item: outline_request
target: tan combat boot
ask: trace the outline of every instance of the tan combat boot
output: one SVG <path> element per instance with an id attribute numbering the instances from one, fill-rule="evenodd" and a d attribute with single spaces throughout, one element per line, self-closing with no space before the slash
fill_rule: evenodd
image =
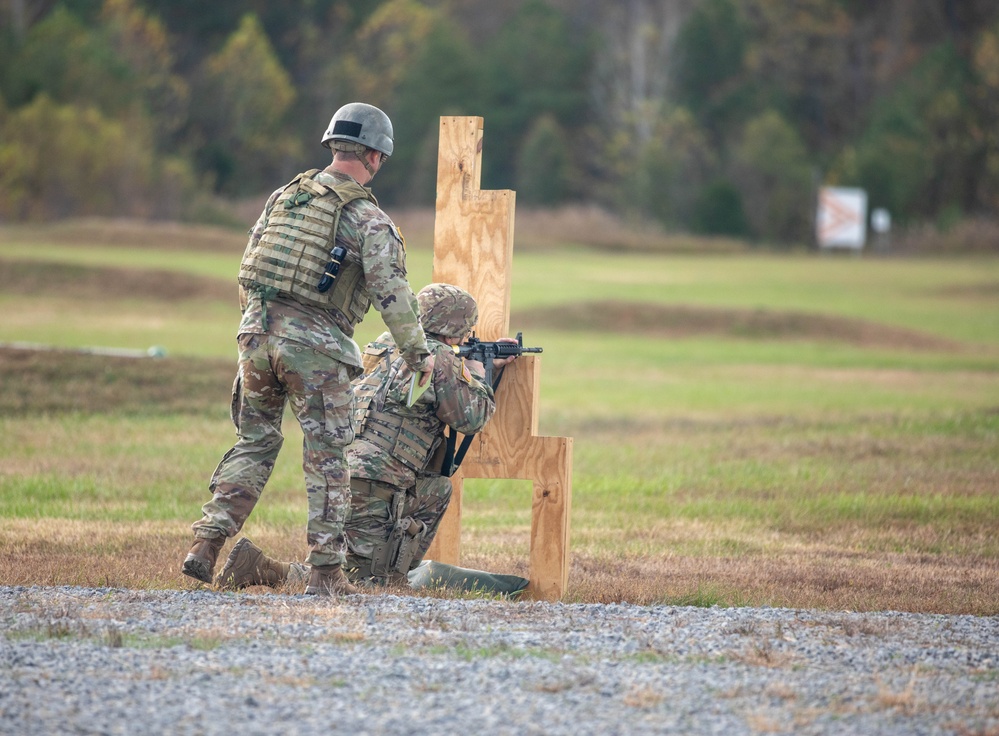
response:
<path id="1" fill-rule="evenodd" d="M 227 537 L 222 536 L 211 538 L 197 538 L 194 543 L 184 561 L 182 571 L 186 575 L 211 585 L 213 578 L 213 572 L 219 551 L 224 545 Z"/>
<path id="2" fill-rule="evenodd" d="M 351 584 L 339 564 L 329 566 L 312 566 L 310 581 L 305 591 L 307 595 L 328 596 L 357 594 L 361 592 L 359 588 Z"/>
<path id="3" fill-rule="evenodd" d="M 240 589 L 253 585 L 264 585 L 275 587 L 286 582 L 290 565 L 270 558 L 247 538 L 243 537 L 236 544 L 230 553 L 224 567 L 216 579 L 216 585 L 223 589 L 232 590 Z"/>

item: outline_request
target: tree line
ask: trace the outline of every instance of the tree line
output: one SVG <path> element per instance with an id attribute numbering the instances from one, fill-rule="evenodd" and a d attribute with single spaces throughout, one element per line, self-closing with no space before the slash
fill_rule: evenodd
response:
<path id="1" fill-rule="evenodd" d="M 328 155 L 318 142 L 332 113 L 344 102 L 362 100 L 383 108 L 395 122 L 396 152 L 375 183 L 383 205 L 432 205 L 435 193 L 438 122 L 441 115 L 479 115 L 485 119 L 482 187 L 516 190 L 520 206 L 549 207 L 578 202 L 596 203 L 631 218 L 656 220 L 668 229 L 743 237 L 774 244 L 808 241 L 816 188 L 820 183 L 865 187 L 872 207 L 886 207 L 897 222 L 953 222 L 966 217 L 996 217 L 999 207 L 999 4 L 984 0 L 542 0 L 310 0 L 288 4 L 261 0 L 8 0 L 0 17 L 0 219 L 15 222 L 92 214 L 206 220 L 217 197 L 259 196 L 305 168 L 325 165 Z"/>

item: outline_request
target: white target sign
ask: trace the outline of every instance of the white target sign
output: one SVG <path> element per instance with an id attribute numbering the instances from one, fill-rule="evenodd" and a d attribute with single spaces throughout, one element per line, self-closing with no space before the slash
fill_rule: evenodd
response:
<path id="1" fill-rule="evenodd" d="M 867 195 L 865 190 L 856 188 L 830 187 L 821 187 L 819 197 L 816 228 L 819 247 L 842 247 L 862 249 L 865 243 L 867 211 Z"/>

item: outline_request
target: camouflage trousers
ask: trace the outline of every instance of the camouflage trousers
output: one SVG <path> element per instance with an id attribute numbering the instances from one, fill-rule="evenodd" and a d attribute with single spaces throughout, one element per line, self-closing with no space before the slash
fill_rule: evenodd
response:
<path id="1" fill-rule="evenodd" d="M 238 437 L 236 445 L 225 454 L 210 482 L 213 498 L 202 507 L 203 518 L 192 526 L 196 537 L 233 536 L 238 533 L 255 506 L 272 471 L 283 442 L 281 423 L 286 406 L 289 402 L 303 432 L 303 466 L 308 502 L 307 542 L 311 550 L 307 561 L 312 565 L 343 564 L 346 551 L 344 524 L 350 505 L 349 471 L 344 450 L 353 440 L 351 369 L 318 351 L 294 341 L 268 335 L 247 334 L 239 336 L 239 370 L 233 389 L 231 413 Z"/>
<path id="2" fill-rule="evenodd" d="M 392 496 L 399 492 L 406 494 L 401 514 L 401 519 L 412 518 L 421 522 L 427 529 L 410 563 L 410 570 L 422 561 L 434 538 L 450 501 L 452 487 L 450 479 L 439 475 L 426 475 L 418 478 L 416 484 L 408 489 L 399 489 L 390 485 L 357 478 L 351 478 L 351 492 L 350 511 L 345 528 L 348 549 L 344 569 L 353 582 L 384 584 L 386 579 L 372 577 L 372 555 L 376 546 L 388 542 L 397 520 L 392 515 Z M 304 582 L 308 580 L 308 566 L 292 562 L 288 583 Z"/>

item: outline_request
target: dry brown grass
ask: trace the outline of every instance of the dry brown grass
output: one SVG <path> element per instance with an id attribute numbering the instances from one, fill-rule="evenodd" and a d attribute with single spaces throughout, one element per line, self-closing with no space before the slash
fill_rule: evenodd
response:
<path id="1" fill-rule="evenodd" d="M 994 560 L 941 555 L 843 553 L 817 547 L 757 555 L 733 557 L 658 556 L 624 558 L 583 548 L 574 550 L 566 601 L 691 605 L 753 605 L 857 611 L 896 610 L 938 613 L 999 615 L 999 564 Z M 101 522 L 60 519 L 4 519 L 0 521 L 0 556 L 6 561 L 0 575 L 0 585 L 72 585 L 145 589 L 199 587 L 199 583 L 181 575 L 178 569 L 191 541 L 187 526 L 171 521 L 130 523 Z M 301 559 L 305 551 L 303 518 L 302 529 L 256 526 L 252 533 L 253 541 L 281 560 Z M 519 550 L 485 555 L 474 553 L 475 538 L 466 534 L 464 566 L 528 576 L 526 555 Z M 782 666 L 774 657 L 767 658 L 765 642 L 741 654 L 763 666 Z"/>
<path id="2" fill-rule="evenodd" d="M 748 246 L 744 242 L 721 237 L 695 236 L 666 232 L 652 222 L 627 221 L 607 210 L 593 205 L 571 205 L 553 209 L 537 209 L 519 208 L 516 214 L 516 246 L 518 250 L 539 250 L 571 244 L 618 251 L 673 253 L 734 253 L 748 251 Z M 434 211 L 430 209 L 392 211 L 392 215 L 410 241 L 429 246 L 434 226 Z"/>
<path id="3" fill-rule="evenodd" d="M 978 218 L 964 220 L 943 231 L 931 224 L 916 225 L 902 229 L 892 235 L 890 247 L 891 252 L 906 255 L 975 254 L 996 253 L 999 246 L 999 221 L 993 218 Z"/>
<path id="4" fill-rule="evenodd" d="M 746 252 L 750 248 L 746 242 L 720 237 L 708 237 L 666 232 L 654 223 L 625 220 L 610 211 L 594 205 L 570 205 L 559 208 L 540 210 L 521 208 L 516 213 L 517 250 L 547 248 L 568 244 L 618 250 L 671 253 L 723 253 Z M 103 245 L 165 249 L 194 249 L 239 253 L 246 244 L 246 232 L 256 220 L 269 192 L 224 206 L 228 216 L 238 227 L 199 226 L 168 222 L 101 218 L 86 218 L 41 224 L 0 226 L 0 242 L 64 242 L 84 246 L 97 244 Z M 999 246 L 999 220 L 980 218 L 964 220 L 943 231 L 931 224 L 920 224 L 894 230 L 887 252 L 879 249 L 877 243 L 871 243 L 869 254 L 913 255 L 994 254 Z M 389 208 L 389 213 L 403 232 L 410 247 L 432 248 L 435 212 L 433 208 Z"/>
<path id="5" fill-rule="evenodd" d="M 47 518 L 43 519 L 0 519 L 0 553 L 6 563 L 0 574 L 0 585 L 63 585 L 102 586 L 144 589 L 199 587 L 199 583 L 180 574 L 180 565 L 192 541 L 189 527 L 172 521 L 112 522 Z M 300 559 L 304 548 L 304 518 L 301 530 L 269 529 L 254 535 L 254 541 L 284 559 Z"/>
<path id="6" fill-rule="evenodd" d="M 847 553 L 824 550 L 797 550 L 733 557 L 671 556 L 621 558 L 612 554 L 588 552 L 574 547 L 566 600 L 592 602 L 667 603 L 697 605 L 763 605 L 779 607 L 866 611 L 890 610 L 987 615 L 999 614 L 999 564 L 994 560 L 942 555 L 931 558 L 919 554 Z M 473 567 L 528 574 L 522 559 L 469 554 L 463 563 Z"/>

